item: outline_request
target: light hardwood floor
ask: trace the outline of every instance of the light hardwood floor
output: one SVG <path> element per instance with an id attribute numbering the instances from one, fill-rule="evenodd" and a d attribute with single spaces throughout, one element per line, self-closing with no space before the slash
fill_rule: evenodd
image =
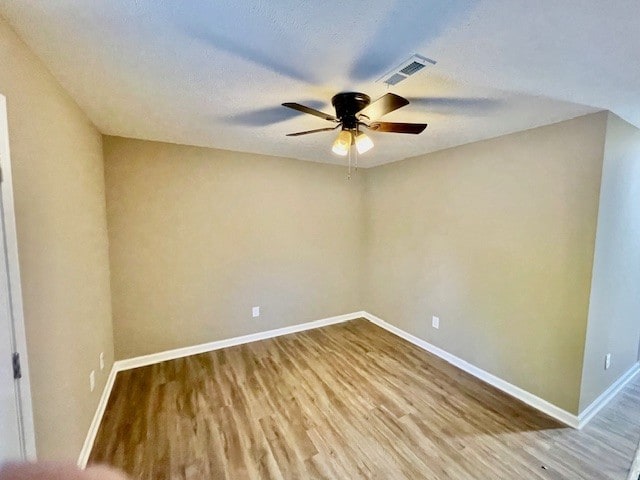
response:
<path id="1" fill-rule="evenodd" d="M 570 429 L 432 355 L 366 321 L 355 321 L 120 372 L 117 379 L 89 461 L 117 465 L 137 479 L 292 479 L 315 478 L 348 479 L 625 479 L 640 437 L 640 377 L 630 384 L 582 431 Z"/>

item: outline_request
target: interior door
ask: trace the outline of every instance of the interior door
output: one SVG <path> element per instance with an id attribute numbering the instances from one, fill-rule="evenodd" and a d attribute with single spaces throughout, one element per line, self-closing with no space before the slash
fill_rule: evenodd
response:
<path id="1" fill-rule="evenodd" d="M 0 463 L 12 459 L 26 459 L 35 460 L 35 442 L 31 404 L 30 386 L 28 380 L 28 363 L 26 357 L 26 339 L 23 318 L 13 199 L 6 102 L 5 97 L 0 94 Z M 23 379 L 15 379 L 12 358 L 15 351 L 21 351 Z"/>
<path id="2" fill-rule="evenodd" d="M 12 459 L 23 459 L 24 451 L 22 445 L 18 382 L 14 377 L 13 356 L 15 349 L 15 337 L 10 300 L 4 222 L 0 220 L 0 463 Z M 2 198 L 0 194 L 0 215 L 2 212 Z"/>

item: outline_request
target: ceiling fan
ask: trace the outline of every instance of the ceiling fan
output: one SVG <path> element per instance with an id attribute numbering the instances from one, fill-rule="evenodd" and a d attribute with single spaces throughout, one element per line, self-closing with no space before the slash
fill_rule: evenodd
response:
<path id="1" fill-rule="evenodd" d="M 367 94 L 356 92 L 344 92 L 333 95 L 332 102 L 336 112 L 334 116 L 297 103 L 282 103 L 283 106 L 305 113 L 313 115 L 335 123 L 335 126 L 287 134 L 287 136 L 299 136 L 313 133 L 336 130 L 341 127 L 341 130 L 333 145 L 332 152 L 345 157 L 350 151 L 350 146 L 355 145 L 358 153 L 362 154 L 373 148 L 373 141 L 361 131 L 362 127 L 373 131 L 393 133 L 419 134 L 427 127 L 427 123 L 408 123 L 382 122 L 377 119 L 410 103 L 407 99 L 389 92 L 373 102 Z"/>

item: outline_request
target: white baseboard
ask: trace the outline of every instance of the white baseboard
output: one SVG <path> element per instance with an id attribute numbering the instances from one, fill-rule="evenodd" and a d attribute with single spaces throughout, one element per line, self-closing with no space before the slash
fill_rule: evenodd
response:
<path id="1" fill-rule="evenodd" d="M 634 365 L 597 398 L 581 413 L 578 415 L 579 423 L 579 428 L 581 428 L 585 425 L 603 408 L 608 404 L 610 400 L 618 394 L 640 371 L 640 361 Z"/>
<path id="2" fill-rule="evenodd" d="M 573 428 L 580 428 L 579 421 L 577 416 L 521 388 L 516 386 L 457 357 L 433 345 L 398 328 L 371 314 L 364 312 L 364 318 L 386 330 L 431 353 L 441 358 L 455 366 L 502 391 L 514 397 L 540 411 Z"/>
<path id="3" fill-rule="evenodd" d="M 85 468 L 87 463 L 103 416 L 118 372 L 179 358 L 229 347 L 313 329 L 340 323 L 359 318 L 364 318 L 366 312 L 360 311 L 310 322 L 227 339 L 218 341 L 141 356 L 114 362 L 92 421 L 77 463 L 80 468 Z"/>
<path id="4" fill-rule="evenodd" d="M 444 350 L 406 332 L 365 311 L 360 311 L 296 325 L 218 341 L 141 356 L 114 362 L 77 463 L 83 469 L 86 465 L 99 427 L 106 408 L 117 373 L 121 371 L 229 347 L 340 323 L 359 318 L 363 318 L 423 349 L 441 358 L 464 371 L 571 427 L 580 429 L 608 403 L 640 370 L 640 363 L 636 365 L 611 386 L 579 416 L 566 411 L 535 395 L 465 361 Z"/>
<path id="5" fill-rule="evenodd" d="M 358 318 L 363 318 L 366 313 L 361 311 L 327 318 L 319 320 L 242 336 L 181 348 L 166 351 L 132 358 L 118 361 L 116 363 L 118 371 L 141 367 L 169 360 L 212 351 L 248 343 L 326 326 L 344 322 Z"/>
<path id="6" fill-rule="evenodd" d="M 81 451 L 77 463 L 79 467 L 84 469 L 87 463 L 103 416 L 113 387 L 118 370 L 115 363 L 113 364 L 106 382 L 95 413 L 91 423 Z"/>

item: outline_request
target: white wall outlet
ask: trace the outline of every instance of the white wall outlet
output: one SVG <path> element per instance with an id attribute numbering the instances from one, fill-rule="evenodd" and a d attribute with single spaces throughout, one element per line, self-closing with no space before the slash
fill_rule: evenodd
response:
<path id="1" fill-rule="evenodd" d="M 104 370 L 105 365 L 104 352 L 101 352 L 99 358 L 99 360 L 100 370 Z"/>
<path id="2" fill-rule="evenodd" d="M 95 372 L 96 371 L 92 370 L 89 376 L 90 387 L 90 391 L 93 392 L 95 389 Z"/>
<path id="3" fill-rule="evenodd" d="M 609 369 L 611 365 L 611 353 L 609 353 L 605 355 L 605 362 L 604 366 L 605 370 Z"/>
<path id="4" fill-rule="evenodd" d="M 252 316 L 255 318 L 260 316 L 260 307 L 258 306 L 256 306 L 252 308 Z"/>
<path id="5" fill-rule="evenodd" d="M 439 329 L 439 325 L 440 321 L 439 317 L 435 316 L 432 316 L 432 327 L 438 329 Z"/>

